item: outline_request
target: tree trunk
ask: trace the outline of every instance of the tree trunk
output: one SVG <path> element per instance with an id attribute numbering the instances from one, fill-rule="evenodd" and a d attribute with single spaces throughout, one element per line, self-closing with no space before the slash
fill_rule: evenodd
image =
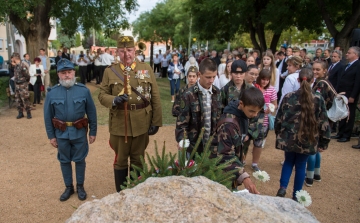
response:
<path id="1" fill-rule="evenodd" d="M 153 67 L 153 57 L 154 51 L 153 53 L 154 49 L 154 41 L 149 42 L 151 43 L 150 48 L 150 66 Z"/>
<path id="2" fill-rule="evenodd" d="M 347 50 L 349 47 L 349 42 L 351 37 L 350 35 L 348 36 L 341 36 L 339 32 L 335 37 L 334 39 L 335 41 L 334 46 L 336 47 L 340 47 L 342 49 L 343 53 L 343 56 L 347 51 Z"/>
<path id="3" fill-rule="evenodd" d="M 12 24 L 16 27 L 20 34 L 24 36 L 26 43 L 26 49 L 31 61 L 39 55 L 39 51 L 42 47 L 47 53 L 48 43 L 48 39 L 51 30 L 49 12 L 51 8 L 51 1 L 44 1 L 44 3 L 34 8 L 33 14 L 28 18 L 21 18 L 13 13 L 9 13 L 9 18 Z"/>
<path id="4" fill-rule="evenodd" d="M 256 31 L 260 44 L 260 55 L 257 56 L 261 57 L 261 54 L 266 51 L 267 47 L 265 36 L 264 24 L 260 22 L 258 22 L 256 26 Z"/>
<path id="5" fill-rule="evenodd" d="M 255 49 L 260 49 L 260 46 L 256 39 L 256 31 L 252 23 L 252 21 L 250 18 L 248 22 L 248 27 L 250 31 L 250 38 L 253 45 Z"/>
<path id="6" fill-rule="evenodd" d="M 271 41 L 270 48 L 272 51 L 273 52 L 275 53 L 276 51 L 277 45 L 279 41 L 281 34 L 282 33 L 278 34 L 274 33 Z"/>

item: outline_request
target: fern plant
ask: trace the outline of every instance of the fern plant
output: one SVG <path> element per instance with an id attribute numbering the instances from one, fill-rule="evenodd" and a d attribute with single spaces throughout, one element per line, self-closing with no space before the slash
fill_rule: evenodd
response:
<path id="1" fill-rule="evenodd" d="M 222 171 L 236 160 L 234 159 L 221 163 L 222 156 L 218 155 L 214 158 L 210 158 L 211 154 L 210 146 L 213 138 L 213 136 L 209 139 L 205 146 L 204 150 L 200 155 L 196 152 L 204 133 L 204 127 L 200 133 L 199 137 L 189 157 L 188 161 L 186 157 L 186 149 L 183 145 L 177 154 L 166 153 L 165 141 L 160 155 L 158 149 L 157 143 L 155 140 L 155 156 L 150 157 L 147 152 L 146 155 L 148 162 L 146 164 L 144 157 L 141 157 L 142 168 L 132 165 L 133 171 L 130 172 L 130 177 L 127 177 L 127 182 L 120 186 L 122 189 L 131 188 L 143 182 L 150 177 L 182 176 L 188 177 L 203 176 L 211 180 L 219 183 L 225 186 L 229 189 L 232 189 L 232 183 L 234 179 L 234 173 L 238 170 L 226 171 Z M 184 135 L 184 141 L 186 138 L 186 132 Z M 178 160 L 175 160 L 176 156 Z"/>

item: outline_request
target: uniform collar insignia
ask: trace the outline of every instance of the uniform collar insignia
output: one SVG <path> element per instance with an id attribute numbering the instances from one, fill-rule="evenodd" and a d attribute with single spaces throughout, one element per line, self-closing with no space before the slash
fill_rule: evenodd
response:
<path id="1" fill-rule="evenodd" d="M 128 71 L 134 70 L 136 66 L 136 62 L 134 61 L 130 66 L 126 66 L 122 63 L 119 63 L 120 65 L 121 70 L 123 71 L 127 70 Z"/>

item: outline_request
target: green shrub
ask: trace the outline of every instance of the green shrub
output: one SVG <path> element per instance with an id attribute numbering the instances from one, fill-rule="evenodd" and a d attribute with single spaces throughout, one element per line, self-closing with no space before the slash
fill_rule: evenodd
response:
<path id="1" fill-rule="evenodd" d="M 7 103 L 8 99 L 6 91 L 6 88 L 9 87 L 9 77 L 0 77 L 0 107 L 2 107 Z"/>

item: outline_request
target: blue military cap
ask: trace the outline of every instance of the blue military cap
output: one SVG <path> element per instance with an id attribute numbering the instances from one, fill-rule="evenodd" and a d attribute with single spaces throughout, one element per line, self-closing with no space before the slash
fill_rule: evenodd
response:
<path id="1" fill-rule="evenodd" d="M 67 59 L 63 58 L 59 60 L 57 64 L 57 72 L 59 72 L 65 70 L 75 70 L 74 64 Z"/>

